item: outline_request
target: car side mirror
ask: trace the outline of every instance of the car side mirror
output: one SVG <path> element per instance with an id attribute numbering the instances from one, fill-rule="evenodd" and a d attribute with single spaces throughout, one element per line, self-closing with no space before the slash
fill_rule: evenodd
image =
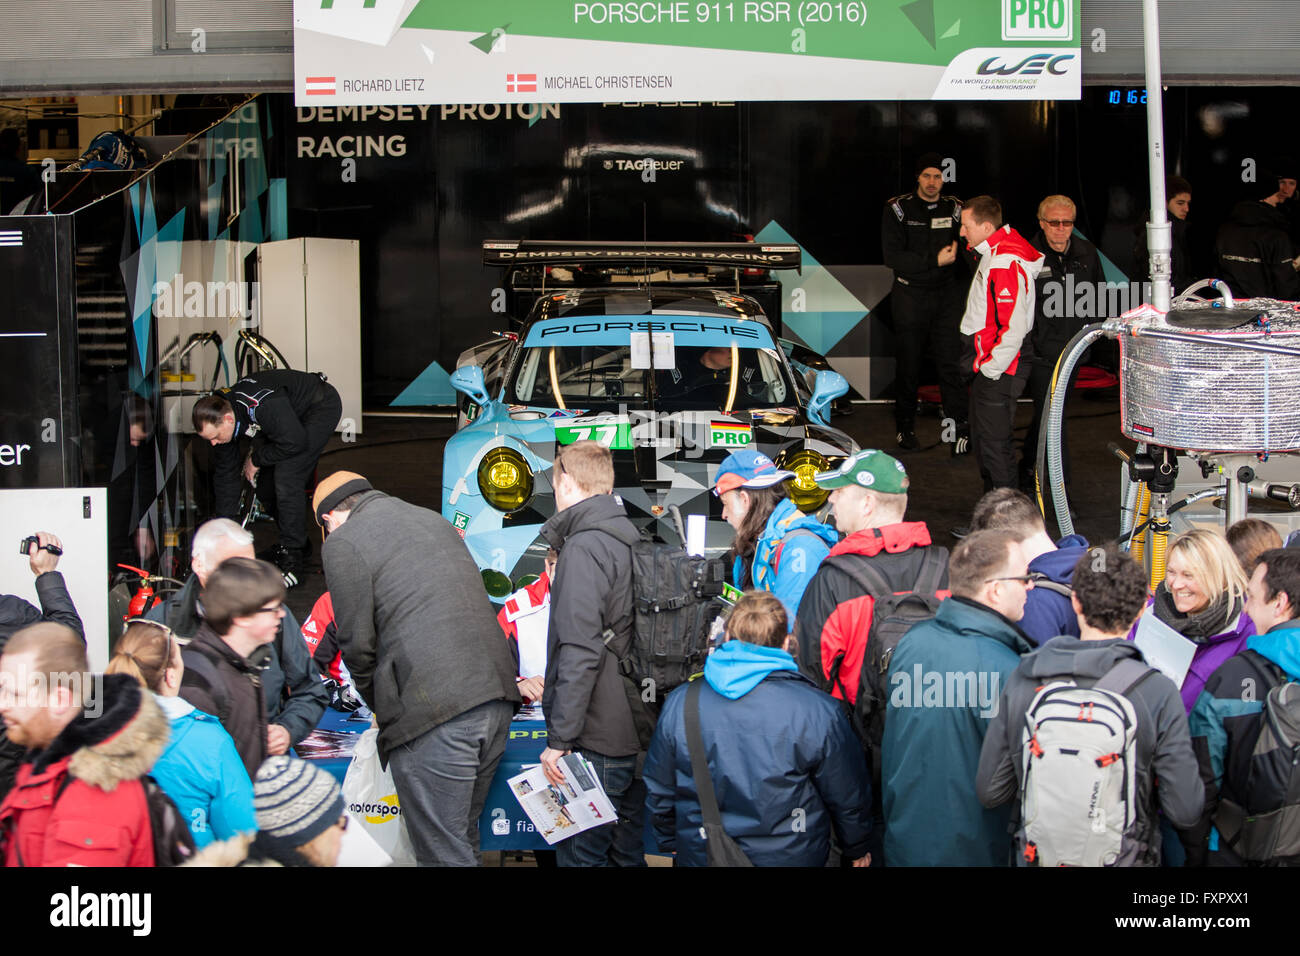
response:
<path id="1" fill-rule="evenodd" d="M 478 406 L 485 406 L 491 401 L 486 389 L 483 370 L 479 366 L 468 365 L 456 369 L 450 376 L 450 383 L 454 389 L 466 395 Z"/>
<path id="2" fill-rule="evenodd" d="M 833 400 L 847 393 L 849 386 L 847 380 L 839 373 L 823 369 L 816 375 L 813 394 L 806 411 L 810 420 L 824 427 L 830 427 L 829 412 L 830 405 Z"/>

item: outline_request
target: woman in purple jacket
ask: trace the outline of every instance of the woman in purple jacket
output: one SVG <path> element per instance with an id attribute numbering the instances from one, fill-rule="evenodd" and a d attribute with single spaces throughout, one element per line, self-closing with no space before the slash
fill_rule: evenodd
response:
<path id="1" fill-rule="evenodd" d="M 1168 550 L 1165 579 L 1157 586 L 1148 612 L 1198 646 L 1181 688 L 1181 695 L 1186 710 L 1190 713 L 1207 680 L 1222 663 L 1244 649 L 1247 638 L 1255 633 L 1254 625 L 1244 610 L 1244 598 L 1247 581 L 1230 545 L 1219 531 L 1195 528 L 1177 537 Z"/>

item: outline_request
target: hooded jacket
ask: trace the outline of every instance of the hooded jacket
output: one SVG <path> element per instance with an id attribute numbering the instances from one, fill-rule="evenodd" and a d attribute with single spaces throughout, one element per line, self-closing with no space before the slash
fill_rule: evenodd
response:
<path id="1" fill-rule="evenodd" d="M 542 528 L 541 535 L 559 554 L 551 595 L 543 700 L 549 747 L 558 750 L 582 749 L 611 757 L 635 755 L 642 750 L 625 685 L 627 681 L 619 671 L 616 656 L 626 653 L 633 635 L 632 559 L 630 547 L 640 539 L 636 528 L 627 517 L 622 502 L 612 495 L 595 495 L 555 514 Z M 607 628 L 615 633 L 607 650 L 602 636 Z"/>
<path id="2" fill-rule="evenodd" d="M 770 592 L 781 601 L 786 610 L 789 630 L 793 632 L 800 603 L 806 588 L 829 551 L 838 541 L 839 535 L 833 528 L 799 511 L 789 498 L 780 501 L 769 517 L 763 532 L 756 541 L 750 575 L 753 586 Z M 746 586 L 744 560 L 737 556 L 733 568 L 733 585 L 743 590 Z"/>
<path id="3" fill-rule="evenodd" d="M 191 831 L 197 849 L 218 840 L 225 840 L 239 833 L 257 830 L 252 783 L 230 736 L 214 716 L 200 711 L 181 698 L 156 696 L 155 700 L 170 722 L 170 734 L 166 749 L 153 767 L 152 776 L 176 805 Z"/>
<path id="4" fill-rule="evenodd" d="M 1154 866 L 1160 862 L 1160 829 L 1156 815 L 1157 807 L 1174 827 L 1191 827 L 1200 817 L 1204 795 L 1187 728 L 1187 719 L 1175 686 L 1167 677 L 1156 671 L 1148 675 L 1126 695 L 1135 710 L 1136 819 L 1124 836 L 1121 857 L 1137 856 L 1135 865 Z M 1123 658 L 1143 659 L 1139 648 L 1123 638 L 1095 641 L 1059 636 L 1021 660 L 1006 686 L 998 714 L 992 720 L 982 749 L 976 779 L 976 793 L 985 807 L 996 807 L 1013 800 L 1012 826 L 1019 826 L 1018 798 L 1024 783 L 1021 756 L 1025 716 L 1038 690 L 1052 678 L 1072 678 L 1079 686 L 1090 687 Z"/>
<path id="5" fill-rule="evenodd" d="M 724 828 L 756 866 L 824 866 L 829 855 L 832 828 L 845 858 L 856 859 L 867 853 L 870 830 L 871 787 L 863 752 L 840 706 L 799 674 L 793 658 L 784 651 L 730 640 L 710 656 L 703 671 L 706 684 L 699 697 L 701 734 Z M 706 866 L 708 857 L 700 833 L 702 818 L 685 731 L 683 711 L 688 684 L 675 689 L 665 702 L 645 764 L 647 805 L 661 850 L 677 853 L 677 865 Z"/>
<path id="6" fill-rule="evenodd" d="M 799 607 L 796 630 L 800 669 L 818 687 L 853 704 L 857 699 L 858 685 L 877 596 L 864 592 L 862 586 L 837 565 L 839 561 L 870 563 L 897 592 L 913 590 L 927 550 L 935 547 L 947 562 L 947 549 L 931 544 L 929 531 L 923 522 L 903 522 L 853 533 L 834 546 L 829 552 L 830 564 L 824 559 L 805 591 Z M 947 588 L 946 571 L 940 587 Z M 838 679 L 830 680 L 834 671 Z"/>
<path id="7" fill-rule="evenodd" d="M 1188 865 L 1243 865 L 1243 861 L 1220 836 L 1212 821 L 1221 799 L 1226 798 L 1243 807 L 1249 805 L 1248 793 L 1243 792 L 1253 749 L 1262 726 L 1264 703 L 1270 690 L 1280 682 L 1269 663 L 1281 669 L 1290 681 L 1300 680 L 1300 620 L 1293 619 L 1274 626 L 1265 634 L 1248 637 L 1245 652 L 1227 659 L 1208 679 L 1189 716 L 1189 726 L 1205 789 L 1205 808 L 1197 827 L 1181 836 L 1188 853 Z M 1294 857 L 1273 862 L 1300 865 L 1300 859 Z"/>
<path id="8" fill-rule="evenodd" d="M 196 635 L 182 650 L 184 670 L 179 696 L 201 711 L 216 716 L 233 741 L 251 781 L 267 754 L 267 726 L 265 702 L 261 684 L 261 667 L 235 652 L 205 621 Z"/>
<path id="9" fill-rule="evenodd" d="M 1069 597 L 1046 587 L 1035 587 L 1029 591 L 1019 628 L 1034 645 L 1041 645 L 1058 636 L 1079 637 L 1079 625 Z M 1044 553 L 1028 564 L 1030 574 L 1043 574 L 1049 581 L 1069 586 L 1077 563 L 1089 547 L 1087 539 L 1079 535 L 1070 535 L 1058 541 L 1056 550 Z"/>
<path id="10" fill-rule="evenodd" d="M 886 687 L 888 695 L 882 746 L 882 776 L 885 856 L 888 866 L 1005 866 L 1010 858 L 1009 808 L 985 809 L 975 792 L 975 777 L 989 721 L 998 712 L 1002 688 L 1031 646 L 1019 629 L 1003 615 L 979 603 L 955 596 L 943 601 L 935 618 L 912 627 L 896 647 L 890 661 Z"/>
<path id="11" fill-rule="evenodd" d="M 1023 345 L 1033 325 L 1035 312 L 1035 279 L 1043 264 L 1043 255 L 1008 225 L 1004 225 L 974 249 L 981 257 L 969 290 L 967 304 L 960 326 L 961 333 L 972 338 L 974 349 L 973 371 L 995 381 L 1003 374 L 1016 375 Z"/>
<path id="12" fill-rule="evenodd" d="M 1208 679 L 1224 662 L 1244 649 L 1248 638 L 1255 633 L 1253 622 L 1242 608 L 1223 631 L 1213 635 L 1189 637 L 1197 646 L 1180 690 L 1186 712 L 1190 713 Z M 1171 618 L 1177 611 L 1164 610 L 1173 603 L 1152 597 L 1147 613 L 1155 613 L 1158 619 L 1182 633 L 1177 621 Z M 1163 580 L 1157 587 L 1157 596 L 1169 594 Z M 1129 636 L 1131 640 L 1136 633 L 1136 622 Z"/>
<path id="13" fill-rule="evenodd" d="M 1266 297 L 1287 300 L 1296 299 L 1300 282 L 1290 260 L 1297 254 L 1287 231 L 1288 223 L 1284 213 L 1263 201 L 1243 201 L 1234 206 L 1227 221 L 1220 228 L 1216 242 L 1220 275 L 1229 285 L 1234 295 L 1241 297 Z"/>
<path id="14" fill-rule="evenodd" d="M 78 715 L 49 746 L 20 767 L 15 785 L 0 806 L 0 828 L 5 866 L 154 866 L 153 838 L 146 795 L 140 778 L 146 775 L 166 746 L 169 724 L 151 695 L 126 675 L 103 675 L 102 680 L 102 711 L 96 716 Z"/>
<path id="15" fill-rule="evenodd" d="M 264 654 L 264 668 L 261 676 L 268 722 L 283 726 L 289 733 L 291 746 L 298 744 L 316 728 L 329 702 L 329 694 L 314 664 L 305 641 L 298 640 L 302 632 L 297 620 L 287 605 L 282 605 L 285 612 L 273 643 Z M 146 616 L 167 624 L 179 637 L 192 638 L 203 621 L 198 612 L 198 601 L 201 590 L 197 575 L 191 574 L 183 588 L 153 606 Z M 262 656 L 257 654 L 255 663 L 263 663 Z"/>
<path id="16" fill-rule="evenodd" d="M 441 515 L 373 490 L 361 495 L 344 524 L 326 538 L 322 551 L 343 657 L 358 692 L 376 715 L 380 729 L 378 749 L 385 766 L 393 748 L 414 739 L 477 706 L 497 699 L 519 704 L 513 660 L 500 631 L 479 570 L 455 529 Z"/>

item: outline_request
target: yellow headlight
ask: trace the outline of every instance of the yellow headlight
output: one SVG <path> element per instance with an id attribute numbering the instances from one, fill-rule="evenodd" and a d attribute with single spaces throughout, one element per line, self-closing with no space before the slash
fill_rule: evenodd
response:
<path id="1" fill-rule="evenodd" d="M 479 466 L 477 474 L 479 487 L 486 500 L 496 509 L 505 512 L 517 511 L 531 499 L 533 491 L 533 475 L 522 455 L 514 449 L 500 446 L 485 454 Z"/>
<path id="2" fill-rule="evenodd" d="M 810 514 L 820 509 L 829 497 L 830 492 L 817 486 L 815 476 L 818 472 L 826 470 L 828 466 L 827 459 L 815 451 L 804 449 L 788 454 L 784 452 L 778 456 L 776 463 L 778 468 L 793 471 L 796 477 L 786 480 L 784 485 L 787 494 L 801 512 Z"/>

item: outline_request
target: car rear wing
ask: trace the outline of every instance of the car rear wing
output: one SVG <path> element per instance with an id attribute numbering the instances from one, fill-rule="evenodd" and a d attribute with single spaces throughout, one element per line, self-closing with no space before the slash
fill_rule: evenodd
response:
<path id="1" fill-rule="evenodd" d="M 487 265 L 513 267 L 532 265 L 573 265 L 594 264 L 634 268 L 641 264 L 663 266 L 720 267 L 728 269 L 801 270 L 801 249 L 797 244 L 749 242 L 711 243 L 622 241 L 618 242 L 573 242 L 542 240 L 498 240 L 483 241 L 483 262 Z"/>

